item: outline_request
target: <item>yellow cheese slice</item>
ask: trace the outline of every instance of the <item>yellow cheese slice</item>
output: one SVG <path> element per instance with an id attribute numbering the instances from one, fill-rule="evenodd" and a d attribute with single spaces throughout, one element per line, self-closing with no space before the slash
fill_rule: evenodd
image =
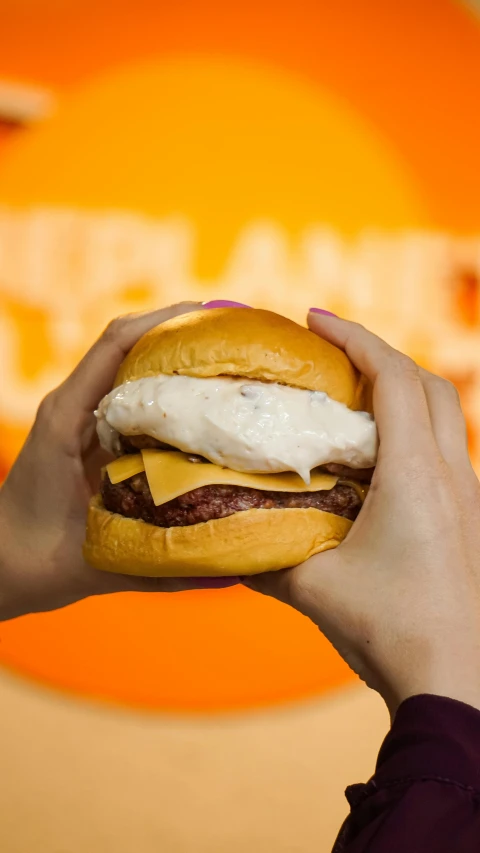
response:
<path id="1" fill-rule="evenodd" d="M 331 489 L 339 482 L 353 487 L 363 502 L 368 492 L 368 486 L 353 480 L 346 480 L 317 471 L 312 471 L 310 486 L 306 485 L 298 475 L 290 472 L 273 474 L 250 474 L 238 472 L 209 463 L 192 463 L 184 453 L 147 450 L 140 454 L 126 455 L 111 462 L 106 467 L 111 483 L 117 484 L 139 473 L 146 472 L 154 503 L 160 505 L 197 488 L 209 485 L 234 485 L 270 491 L 311 492 Z"/>
<path id="2" fill-rule="evenodd" d="M 126 455 L 117 459 L 105 466 L 112 484 L 117 484 L 145 470 L 141 453 L 133 455 Z"/>
<path id="3" fill-rule="evenodd" d="M 256 474 L 241 473 L 209 463 L 191 463 L 185 454 L 178 452 L 147 450 L 141 452 L 150 489 L 155 505 L 161 505 L 181 495 L 198 488 L 210 485 L 233 485 L 270 491 L 307 492 L 332 489 L 338 481 L 338 477 L 314 471 L 311 476 L 311 482 L 308 487 L 296 473 Z"/>

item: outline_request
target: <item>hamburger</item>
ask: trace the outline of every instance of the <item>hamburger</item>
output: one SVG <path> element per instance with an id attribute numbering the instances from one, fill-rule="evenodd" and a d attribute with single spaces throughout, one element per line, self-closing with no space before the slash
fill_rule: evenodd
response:
<path id="1" fill-rule="evenodd" d="M 100 444 L 116 457 L 104 470 L 101 491 L 89 504 L 84 556 L 97 569 L 128 574 L 166 577 L 247 575 L 294 566 L 319 552 L 336 547 L 346 536 L 361 509 L 375 462 L 378 444 L 376 426 L 368 407 L 366 382 L 341 350 L 290 320 L 268 311 L 245 308 L 220 308 L 179 316 L 149 331 L 131 350 L 120 367 L 113 390 L 101 402 L 96 413 Z"/>

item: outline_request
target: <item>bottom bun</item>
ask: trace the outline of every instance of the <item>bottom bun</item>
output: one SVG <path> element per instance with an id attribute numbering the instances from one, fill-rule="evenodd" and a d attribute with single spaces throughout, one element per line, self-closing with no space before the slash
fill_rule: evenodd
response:
<path id="1" fill-rule="evenodd" d="M 156 577 L 196 577 L 242 575 L 250 575 L 296 566 L 317 553 L 334 548 L 344 539 L 352 525 L 351 520 L 312 508 L 256 509 L 239 512 L 230 516 L 190 526 L 163 528 L 113 513 L 104 508 L 101 497 L 98 495 L 91 500 L 88 515 L 84 557 L 93 567 L 105 571 L 130 575 Z"/>

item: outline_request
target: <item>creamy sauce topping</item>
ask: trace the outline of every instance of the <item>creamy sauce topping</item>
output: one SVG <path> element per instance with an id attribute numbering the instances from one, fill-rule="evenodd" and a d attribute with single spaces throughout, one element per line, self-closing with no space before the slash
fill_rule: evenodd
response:
<path id="1" fill-rule="evenodd" d="M 160 375 L 128 382 L 114 390 L 103 399 L 96 414 L 98 421 L 97 428 L 101 444 L 106 450 L 115 451 L 119 433 L 126 435 L 146 434 L 182 451 L 198 454 L 217 464 L 241 472 L 270 473 L 288 471 L 297 472 L 307 484 L 310 480 L 310 471 L 317 466 L 329 463 L 343 464 L 355 468 L 367 468 L 375 465 L 378 446 L 377 430 L 373 418 L 366 412 L 355 412 L 321 392 L 313 392 L 272 383 L 225 377 L 204 378 Z"/>

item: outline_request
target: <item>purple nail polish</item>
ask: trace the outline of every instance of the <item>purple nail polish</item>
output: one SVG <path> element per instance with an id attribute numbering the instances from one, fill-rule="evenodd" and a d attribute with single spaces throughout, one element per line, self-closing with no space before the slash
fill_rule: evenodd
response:
<path id="1" fill-rule="evenodd" d="M 327 316 L 338 317 L 332 312 L 330 312 L 326 310 L 314 307 L 309 308 L 309 313 L 314 313 Z"/>
<path id="2" fill-rule="evenodd" d="M 251 306 L 236 302 L 225 300 L 214 300 L 209 302 L 203 303 L 202 307 L 205 309 L 209 309 L 229 307 L 247 308 Z"/>
<path id="3" fill-rule="evenodd" d="M 231 587 L 240 584 L 240 578 L 235 576 L 233 577 L 199 578 L 194 580 L 199 589 L 218 589 Z"/>

